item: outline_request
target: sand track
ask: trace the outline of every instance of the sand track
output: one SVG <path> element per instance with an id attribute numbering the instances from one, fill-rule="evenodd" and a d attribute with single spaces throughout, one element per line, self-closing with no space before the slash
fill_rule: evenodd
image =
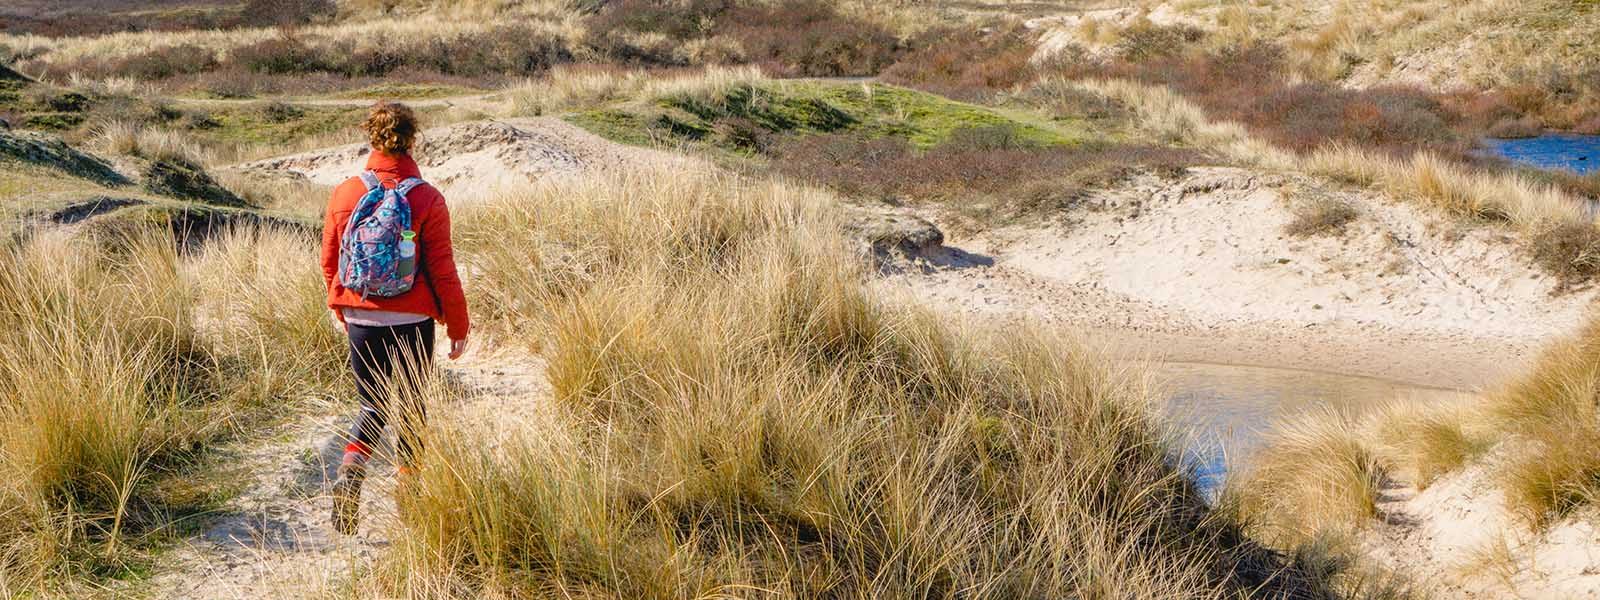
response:
<path id="1" fill-rule="evenodd" d="M 330 485 L 343 450 L 355 401 L 329 403 L 311 416 L 282 426 L 264 441 L 244 442 L 219 450 L 235 462 L 231 470 L 248 478 L 244 492 L 231 500 L 223 510 L 164 559 L 157 576 L 150 581 L 148 595 L 153 598 L 208 600 L 333 596 L 349 587 L 388 547 L 395 520 L 393 465 L 384 457 L 392 453 L 385 447 L 377 453 L 363 496 L 361 533 L 354 536 L 340 536 L 330 529 Z M 541 359 L 505 351 L 472 353 L 458 363 L 441 363 L 446 381 L 460 392 L 456 404 L 431 407 L 437 418 L 459 417 L 497 423 L 513 415 L 535 414 L 548 404 L 549 395 Z"/>

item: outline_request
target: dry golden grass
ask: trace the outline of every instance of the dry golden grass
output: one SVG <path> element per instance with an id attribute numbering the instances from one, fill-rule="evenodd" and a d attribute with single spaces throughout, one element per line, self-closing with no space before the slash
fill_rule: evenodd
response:
<path id="1" fill-rule="evenodd" d="M 1490 395 L 1486 407 L 1486 419 L 1502 434 L 1516 441 L 1504 475 L 1508 503 L 1531 522 L 1541 525 L 1600 499 L 1600 425 L 1597 421 L 1596 398 L 1600 398 L 1600 322 L 1592 321 L 1574 337 L 1552 344 L 1526 373 Z"/>
<path id="2" fill-rule="evenodd" d="M 1411 199 L 1455 215 L 1508 221 L 1528 233 L 1547 226 L 1592 222 L 1592 217 L 1581 201 L 1548 184 L 1535 182 L 1515 173 L 1491 174 L 1473 171 L 1423 152 L 1408 160 L 1400 160 L 1352 147 L 1338 146 L 1313 153 L 1303 161 L 1302 168 L 1308 172 L 1362 185 L 1375 185 L 1400 198 Z"/>
<path id="3" fill-rule="evenodd" d="M 52 587 L 59 575 L 119 573 L 142 549 L 131 541 L 160 531 L 170 511 L 195 508 L 153 492 L 153 482 L 172 477 L 178 462 L 194 460 L 196 448 L 233 434 L 242 422 L 294 404 L 295 396 L 338 378 L 337 344 L 328 328 L 305 327 L 311 306 L 320 309 L 321 284 L 312 268 L 284 268 L 282 261 L 315 261 L 309 240 L 279 231 L 240 232 L 196 257 L 179 256 L 172 234 L 137 228 L 91 235 L 52 230 L 0 245 L 0 257 L 8 266 L 0 276 L 0 324 L 8 333 L 0 342 L 0 535 L 0 592 L 25 594 Z"/>
<path id="4" fill-rule="evenodd" d="M 613 102 L 645 98 L 650 99 L 684 95 L 705 99 L 724 97 L 735 88 L 750 86 L 767 80 L 758 67 L 710 67 L 697 71 L 680 72 L 664 75 L 637 70 L 621 70 L 583 66 L 573 67 L 558 67 L 541 79 L 527 81 L 506 91 L 512 114 L 537 116 L 582 108 L 596 108 Z"/>
<path id="5" fill-rule="evenodd" d="M 1230 482 L 1227 494 L 1233 496 L 1241 512 L 1254 523 L 1259 534 L 1279 546 L 1292 548 L 1332 534 L 1346 534 L 1357 530 L 1376 514 L 1376 500 L 1385 476 L 1384 470 L 1373 450 L 1365 440 L 1360 424 L 1343 415 L 1328 412 L 1305 415 L 1277 425 L 1246 471 Z"/>
<path id="6" fill-rule="evenodd" d="M 230 50 L 277 38 L 285 34 L 277 28 L 248 28 L 224 30 L 135 31 L 88 37 L 53 37 L 0 34 L 0 44 L 10 48 L 14 54 L 40 61 L 64 64 L 82 57 L 111 60 L 166 47 L 193 45 L 217 51 L 225 55 Z M 417 14 L 381 17 L 301 27 L 293 31 L 298 38 L 323 51 L 333 51 L 331 44 L 341 41 L 356 41 L 356 49 L 380 46 L 393 39 L 421 40 L 430 39 L 447 40 L 464 34 L 487 31 L 499 25 L 499 21 L 491 18 L 464 18 L 439 12 L 424 12 Z M 581 30 L 574 12 L 551 19 L 527 19 L 527 23 L 563 39 L 576 39 Z"/>
<path id="7" fill-rule="evenodd" d="M 1452 406 L 1419 406 L 1411 404 L 1395 404 L 1384 409 L 1372 418 L 1373 437 L 1382 444 L 1380 452 L 1383 461 L 1419 489 L 1424 489 L 1443 476 L 1485 453 L 1490 448 L 1491 436 L 1479 426 L 1480 416 L 1474 410 Z"/>
<path id="8" fill-rule="evenodd" d="M 1144 390 L 1069 340 L 1038 332 L 975 333 L 870 295 L 863 265 L 841 236 L 833 199 L 815 191 L 706 173 L 638 173 L 607 178 L 551 183 L 464 210 L 458 216 L 458 253 L 472 266 L 475 299 L 489 330 L 545 353 L 557 403 L 553 415 L 494 426 L 473 418 L 437 423 L 418 481 L 400 496 L 403 517 L 393 552 L 378 570 L 384 593 L 420 597 L 599 597 L 666 598 L 772 595 L 783 597 L 1036 597 L 1236 598 L 1318 590 L 1327 585 L 1254 550 L 1225 519 L 1212 517 L 1180 469 Z"/>
<path id="9" fill-rule="evenodd" d="M 149 127 L 130 121 L 110 121 L 94 126 L 94 143 L 101 151 L 117 155 L 132 156 L 154 161 L 171 160 L 196 165 L 203 165 L 210 162 L 211 154 L 183 133 L 166 129 Z"/>

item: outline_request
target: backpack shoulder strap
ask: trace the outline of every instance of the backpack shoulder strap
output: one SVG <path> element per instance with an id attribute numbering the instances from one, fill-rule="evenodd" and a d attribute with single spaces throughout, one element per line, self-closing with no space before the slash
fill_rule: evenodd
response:
<path id="1" fill-rule="evenodd" d="M 381 185 L 381 181 L 375 172 L 367 170 L 359 174 L 358 176 L 369 191 Z"/>
<path id="2" fill-rule="evenodd" d="M 425 182 L 421 179 L 416 177 L 411 177 L 399 182 L 394 189 L 402 196 L 408 195 L 411 190 Z"/>

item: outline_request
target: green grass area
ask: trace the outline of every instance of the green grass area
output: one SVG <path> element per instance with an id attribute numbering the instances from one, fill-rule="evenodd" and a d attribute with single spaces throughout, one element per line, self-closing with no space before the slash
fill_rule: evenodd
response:
<path id="1" fill-rule="evenodd" d="M 939 145 L 962 129 L 1007 128 L 1022 143 L 1038 147 L 1068 146 L 1108 136 L 1087 119 L 1048 119 L 1015 115 L 922 92 L 880 84 L 853 85 L 806 82 L 772 83 L 735 87 L 724 93 L 710 95 L 683 93 L 579 112 L 566 117 L 570 122 L 611 140 L 638 145 L 692 143 L 748 154 L 751 147 L 740 140 L 740 130 L 771 135 L 801 135 L 823 133 L 847 133 L 867 139 L 887 137 L 905 138 L 914 148 L 927 149 Z"/>
<path id="2" fill-rule="evenodd" d="M 360 123 L 367 109 L 360 107 L 338 107 L 299 105 L 275 102 L 264 102 L 259 104 L 233 105 L 207 111 L 213 124 L 195 128 L 193 134 L 203 142 L 220 142 L 254 144 L 265 143 L 282 143 L 296 139 L 326 135 Z"/>
<path id="3" fill-rule="evenodd" d="M 432 99 L 481 94 L 484 90 L 467 87 L 444 84 L 410 83 L 385 83 L 359 89 L 340 92 L 330 97 L 345 99 L 379 99 L 402 100 Z"/>
<path id="4" fill-rule="evenodd" d="M 47 85 L 14 80 L 0 80 L 0 117 L 4 117 L 14 127 L 50 131 L 64 131 L 73 129 L 85 122 L 92 100 L 80 93 Z"/>

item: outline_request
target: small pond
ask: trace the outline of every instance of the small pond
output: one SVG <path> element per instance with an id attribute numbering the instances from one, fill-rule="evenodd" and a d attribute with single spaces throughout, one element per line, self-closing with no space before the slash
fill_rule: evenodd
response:
<path id="1" fill-rule="evenodd" d="M 1521 139 L 1486 139 L 1484 143 L 1491 154 L 1519 163 L 1543 169 L 1565 169 L 1584 174 L 1600 170 L 1600 135 L 1586 135 L 1566 133 L 1548 133 L 1537 137 Z"/>
<path id="2" fill-rule="evenodd" d="M 1230 465 L 1246 464 L 1276 422 L 1284 418 L 1327 409 L 1355 416 L 1393 402 L 1439 403 L 1468 401 L 1473 395 L 1464 392 L 1416 387 L 1378 379 L 1285 369 L 1192 363 L 1158 363 L 1151 365 L 1158 387 L 1167 396 L 1170 413 L 1188 430 L 1193 432 L 1197 446 L 1189 458 L 1197 473 L 1201 487 L 1209 493 L 1215 491 Z"/>

